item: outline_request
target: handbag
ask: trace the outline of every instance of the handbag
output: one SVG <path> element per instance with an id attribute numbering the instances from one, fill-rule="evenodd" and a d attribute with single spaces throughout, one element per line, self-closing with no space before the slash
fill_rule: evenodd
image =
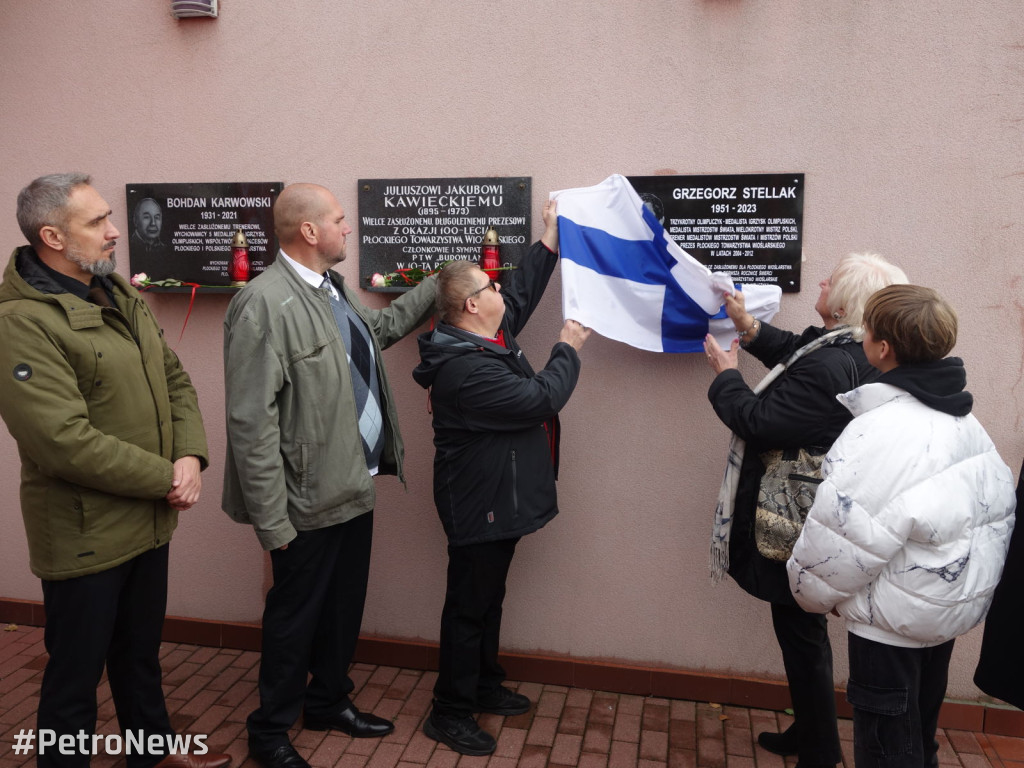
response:
<path id="1" fill-rule="evenodd" d="M 787 561 L 800 534 L 805 520 L 813 504 L 817 488 L 822 481 L 821 467 L 828 448 L 803 448 L 775 449 L 759 454 L 766 469 L 761 479 L 755 516 L 754 537 L 759 554 L 774 561 Z M 859 377 L 855 362 L 848 351 L 839 347 L 845 354 L 852 390 L 859 386 Z"/>
<path id="2" fill-rule="evenodd" d="M 775 449 L 759 455 L 766 468 L 761 480 L 756 510 L 754 533 L 757 549 L 762 556 L 774 561 L 788 561 L 813 503 L 817 487 L 822 481 L 821 466 L 827 451 L 812 449 Z"/>

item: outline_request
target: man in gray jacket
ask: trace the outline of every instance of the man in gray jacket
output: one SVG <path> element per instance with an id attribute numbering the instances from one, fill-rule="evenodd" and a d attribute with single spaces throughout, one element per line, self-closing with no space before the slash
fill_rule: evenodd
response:
<path id="1" fill-rule="evenodd" d="M 268 768 L 307 768 L 308 764 L 290 744 L 287 733 L 303 709 L 305 729 L 335 729 L 354 737 L 380 737 L 394 730 L 391 722 L 356 709 L 349 697 L 354 687 L 347 673 L 361 624 L 369 566 L 375 496 L 373 474 L 402 474 L 402 445 L 394 401 L 380 352 L 424 323 L 432 311 L 435 291 L 433 277 L 379 311 L 365 308 L 332 267 L 345 258 L 345 237 L 351 232 L 340 204 L 326 188 L 298 183 L 284 188 L 274 205 L 275 230 L 281 247 L 277 260 L 232 299 L 225 321 L 225 377 L 228 445 L 222 508 L 236 521 L 251 524 L 263 548 L 271 552 L 274 583 L 266 598 L 259 683 L 260 705 L 247 719 L 251 757 Z"/>

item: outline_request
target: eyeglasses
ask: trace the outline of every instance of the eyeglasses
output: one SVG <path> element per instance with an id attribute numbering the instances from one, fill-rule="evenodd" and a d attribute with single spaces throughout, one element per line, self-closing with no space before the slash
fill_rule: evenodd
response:
<path id="1" fill-rule="evenodd" d="M 466 296 L 466 300 L 480 293 L 486 289 L 489 288 L 497 292 L 498 290 L 496 280 L 490 279 L 486 284 Z"/>

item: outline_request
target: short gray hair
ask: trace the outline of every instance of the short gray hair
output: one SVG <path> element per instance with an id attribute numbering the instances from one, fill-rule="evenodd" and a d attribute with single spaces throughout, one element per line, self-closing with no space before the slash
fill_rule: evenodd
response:
<path id="1" fill-rule="evenodd" d="M 841 258 L 831 276 L 830 291 L 826 302 L 829 311 L 833 313 L 843 309 L 841 323 L 856 327 L 862 325 L 863 312 L 868 300 L 876 291 L 893 284 L 905 284 L 909 282 L 905 273 L 880 255 L 873 253 L 851 253 Z"/>
<path id="2" fill-rule="evenodd" d="M 38 178 L 20 191 L 17 200 L 17 220 L 22 233 L 32 246 L 37 247 L 42 243 L 39 233 L 44 226 L 55 226 L 62 230 L 66 230 L 68 218 L 68 200 L 74 189 L 80 186 L 91 184 L 91 175 L 80 173 L 49 174 Z"/>

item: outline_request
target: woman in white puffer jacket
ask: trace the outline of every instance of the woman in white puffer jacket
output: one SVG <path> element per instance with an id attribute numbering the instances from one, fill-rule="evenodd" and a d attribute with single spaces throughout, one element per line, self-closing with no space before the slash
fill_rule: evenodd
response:
<path id="1" fill-rule="evenodd" d="M 1000 575 L 1013 525 L 1014 497 L 1013 476 L 979 422 L 970 413 L 974 398 L 964 390 L 966 374 L 959 358 L 942 359 L 956 343 L 956 314 L 932 289 L 905 285 L 884 288 L 869 300 L 864 317 L 864 350 L 868 360 L 884 374 L 876 381 L 838 397 L 856 416 L 829 451 L 815 502 L 787 566 L 793 596 L 806 611 L 823 613 L 833 609 L 848 622 L 850 658 L 848 697 L 854 708 L 854 749 L 857 768 L 878 765 L 883 759 L 889 768 L 933 765 L 937 748 L 934 737 L 954 640 L 984 618 Z"/>

